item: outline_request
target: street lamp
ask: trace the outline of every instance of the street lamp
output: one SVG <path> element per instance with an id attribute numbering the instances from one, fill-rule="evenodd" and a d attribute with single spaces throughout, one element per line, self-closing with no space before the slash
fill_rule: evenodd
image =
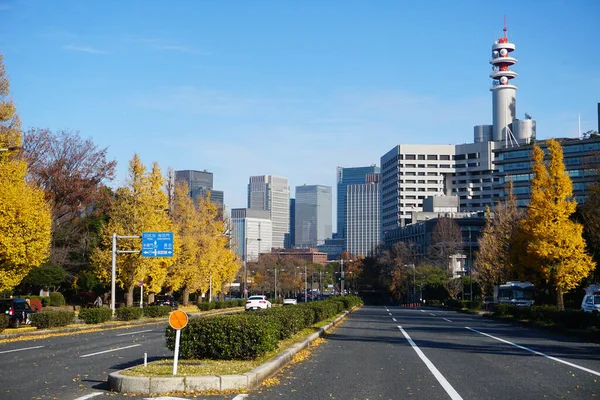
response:
<path id="1" fill-rule="evenodd" d="M 255 239 L 251 239 L 246 236 L 245 239 L 244 253 L 243 260 L 243 266 L 244 270 L 243 275 L 244 286 L 243 284 L 244 295 L 243 297 L 247 299 L 248 298 L 247 285 L 247 266 L 248 248 L 248 244 L 249 242 L 254 240 L 258 242 L 259 246 L 259 250 L 258 252 L 260 257 L 260 244 L 261 238 Z M 247 230 L 246 233 L 247 235 Z"/>

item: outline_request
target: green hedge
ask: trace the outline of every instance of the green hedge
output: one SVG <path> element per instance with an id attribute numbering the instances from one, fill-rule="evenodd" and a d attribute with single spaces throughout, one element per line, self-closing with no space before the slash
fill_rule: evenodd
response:
<path id="1" fill-rule="evenodd" d="M 66 311 L 59 310 L 55 311 L 46 311 L 29 314 L 29 318 L 31 319 L 31 325 L 37 328 L 43 329 L 53 327 L 66 326 L 74 322 L 75 318 L 75 313 L 72 311 Z"/>
<path id="2" fill-rule="evenodd" d="M 577 310 L 566 310 L 560 311 L 556 306 L 534 306 L 528 307 L 505 304 L 496 304 L 494 308 L 494 316 L 509 317 L 519 320 L 525 320 L 546 325 L 552 325 L 563 328 L 574 329 L 586 329 L 593 328 L 600 329 L 600 314 L 596 313 L 587 313 Z"/>
<path id="3" fill-rule="evenodd" d="M 82 308 L 79 312 L 79 318 L 87 324 L 95 324 L 102 323 L 108 321 L 112 318 L 112 310 L 104 307 L 98 308 Z"/>
<path id="4" fill-rule="evenodd" d="M 169 306 L 148 306 L 144 308 L 143 309 L 143 315 L 151 318 L 164 317 L 169 315 L 171 311 L 171 307 Z"/>
<path id="5" fill-rule="evenodd" d="M 279 327 L 272 323 L 272 319 L 264 320 L 262 315 L 252 314 L 236 314 L 194 319 L 190 320 L 187 327 L 181 331 L 180 358 L 185 359 L 193 358 L 198 359 L 206 358 L 227 360 L 232 359 L 253 359 L 275 349 L 279 338 Z M 166 334 L 167 338 L 166 342 L 167 348 L 174 351 L 175 331 L 168 326 Z"/>
<path id="6" fill-rule="evenodd" d="M 61 293 L 57 292 L 51 292 L 49 298 L 49 299 L 50 306 L 62 306 L 66 304 L 64 296 Z"/>
<path id="7" fill-rule="evenodd" d="M 129 307 L 121 307 L 116 309 L 117 320 L 121 320 L 126 321 L 140 319 L 143 314 L 143 309 L 135 306 Z"/>
<path id="8" fill-rule="evenodd" d="M 9 319 L 7 315 L 1 314 L 0 317 L 0 332 L 7 328 L 9 325 L 10 320 Z"/>
<path id="9" fill-rule="evenodd" d="M 295 306 L 270 308 L 251 313 L 228 315 L 222 315 L 204 318 L 191 319 L 187 327 L 182 330 L 180 353 L 181 358 L 242 359 L 254 359 L 277 347 L 277 341 L 288 338 L 305 328 L 339 314 L 345 309 L 351 308 L 362 303 L 361 298 L 354 296 L 335 297 L 327 300 L 299 304 Z M 174 329 L 167 328 L 166 336 L 167 348 L 174 350 Z"/>
<path id="10" fill-rule="evenodd" d="M 199 311 L 207 311 L 215 309 L 221 309 L 244 306 L 246 301 L 243 298 L 238 300 L 230 300 L 210 302 L 205 302 L 198 304 Z"/>

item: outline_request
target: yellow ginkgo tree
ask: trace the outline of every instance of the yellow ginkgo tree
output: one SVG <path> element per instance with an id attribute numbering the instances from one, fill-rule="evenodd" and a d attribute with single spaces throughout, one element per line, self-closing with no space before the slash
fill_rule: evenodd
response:
<path id="1" fill-rule="evenodd" d="M 152 170 L 148 172 L 136 153 L 130 162 L 128 183 L 125 187 L 117 189 L 115 202 L 108 216 L 108 223 L 102 228 L 101 235 L 102 240 L 100 245 L 96 248 L 92 256 L 92 263 L 96 266 L 97 275 L 106 281 L 110 280 L 112 251 L 112 236 L 114 232 L 119 236 L 138 236 L 145 232 L 172 232 L 173 228 L 171 219 L 168 213 L 168 202 L 166 193 L 162 189 L 164 179 L 157 163 L 153 164 Z M 178 251 L 176 242 L 173 257 L 157 258 L 144 258 L 140 253 L 124 254 L 119 254 L 117 258 L 116 281 L 127 293 L 127 305 L 131 306 L 133 302 L 133 292 L 138 282 L 142 281 L 148 293 L 161 291 L 170 266 L 175 263 Z M 123 239 L 118 241 L 118 249 L 135 251 L 141 249 L 141 239 Z"/>
<path id="2" fill-rule="evenodd" d="M 0 55 L 0 291 L 10 290 L 20 283 L 32 268 L 39 265 L 46 260 L 49 255 L 49 250 L 51 234 L 51 220 L 49 207 L 45 200 L 43 190 L 26 182 L 27 166 L 25 161 L 19 157 L 18 152 L 21 145 L 21 128 L 14 104 L 7 97 L 9 93 L 9 81 L 6 76 L 2 55 Z"/>
<path id="3" fill-rule="evenodd" d="M 544 151 L 538 146 L 533 147 L 533 178 L 531 182 L 531 200 L 525 217 L 521 222 L 521 237 L 526 246 L 521 258 L 522 266 L 530 272 L 533 277 L 551 285 L 555 290 L 557 306 L 564 310 L 563 294 L 577 286 L 595 267 L 593 260 L 586 252 L 586 244 L 582 236 L 583 229 L 582 225 L 571 220 L 570 217 L 575 211 L 577 204 L 572 197 L 572 182 L 565 169 L 561 144 L 557 140 L 553 139 L 548 142 L 549 162 L 544 161 Z"/>

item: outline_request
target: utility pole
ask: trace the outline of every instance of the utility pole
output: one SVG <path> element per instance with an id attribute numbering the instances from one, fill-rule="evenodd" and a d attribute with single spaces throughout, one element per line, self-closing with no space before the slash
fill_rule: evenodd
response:
<path id="1" fill-rule="evenodd" d="M 344 260 L 342 259 L 340 259 L 340 295 L 343 296 L 344 294 L 344 279 L 345 279 L 344 275 L 343 264 Z"/>

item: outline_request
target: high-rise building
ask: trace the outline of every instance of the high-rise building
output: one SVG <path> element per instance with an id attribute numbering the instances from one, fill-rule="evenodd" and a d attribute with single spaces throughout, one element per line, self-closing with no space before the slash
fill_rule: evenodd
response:
<path id="1" fill-rule="evenodd" d="M 486 206 L 492 206 L 502 192 L 497 184 L 499 180 L 495 163 L 495 150 L 528 144 L 535 137 L 536 123 L 527 113 L 525 120 L 516 119 L 516 87 L 509 82 L 518 75 L 509 68 L 518 62 L 511 54 L 515 49 L 515 45 L 509 42 L 504 28 L 504 35 L 492 45 L 491 63 L 493 70 L 490 76 L 492 80 L 492 125 L 479 125 L 474 127 L 474 143 L 455 145 L 398 145 L 381 157 L 381 189 L 382 241 L 386 241 L 385 234 L 411 222 L 410 213 L 422 211 L 422 200 L 427 197 L 443 195 L 455 195 L 459 197 L 461 211 L 470 212 L 485 210 Z"/>
<path id="2" fill-rule="evenodd" d="M 289 210 L 290 216 L 290 229 L 288 234 L 286 234 L 285 248 L 289 249 L 290 248 L 294 248 L 295 246 L 295 199 L 291 198 L 290 201 L 290 206 Z"/>
<path id="3" fill-rule="evenodd" d="M 305 185 L 296 187 L 295 200 L 295 247 L 314 247 L 324 243 L 325 239 L 331 238 L 332 232 L 332 190 L 330 186 L 316 185 Z"/>
<path id="4" fill-rule="evenodd" d="M 352 184 L 347 186 L 346 203 L 346 225 L 345 230 L 346 234 L 345 245 L 346 250 L 351 254 L 368 256 L 373 254 L 380 241 L 380 174 L 368 174 L 366 178 L 366 183 L 362 184 Z"/>
<path id="5" fill-rule="evenodd" d="M 175 171 L 175 181 L 185 181 L 188 185 L 190 197 L 196 200 L 200 197 L 206 198 L 210 193 L 210 199 L 211 203 L 217 205 L 223 212 L 224 202 L 224 195 L 223 191 L 218 191 L 213 189 L 213 173 L 207 171 L 187 170 Z"/>
<path id="6" fill-rule="evenodd" d="M 284 248 L 285 244 L 285 236 L 289 233 L 290 219 L 289 211 L 290 191 L 287 178 L 268 175 L 250 177 L 248 188 L 248 209 L 269 211 L 273 229 L 273 240 L 272 247 L 277 248 Z"/>
<path id="7" fill-rule="evenodd" d="M 366 183 L 366 178 L 367 174 L 375 174 L 380 172 L 380 168 L 375 165 L 373 165 L 366 167 L 352 167 L 346 168 L 337 166 L 337 228 L 337 237 L 342 238 L 346 237 L 345 233 L 346 219 L 346 189 L 348 185 L 355 184 L 362 184 Z"/>
<path id="8" fill-rule="evenodd" d="M 254 210 L 243 208 L 235 208 L 231 210 L 231 223 L 233 247 L 236 253 L 242 260 L 249 261 L 257 261 L 260 253 L 270 253 L 272 246 L 272 224 L 269 212 L 264 210 Z"/>

